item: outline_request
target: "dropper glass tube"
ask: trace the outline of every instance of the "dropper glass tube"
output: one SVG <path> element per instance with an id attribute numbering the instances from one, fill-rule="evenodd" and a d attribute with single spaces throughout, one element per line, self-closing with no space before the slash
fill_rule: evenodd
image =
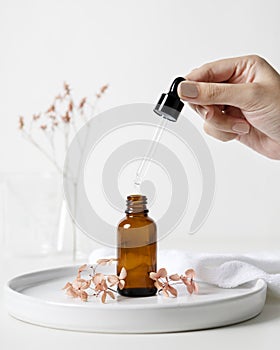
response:
<path id="1" fill-rule="evenodd" d="M 136 192 L 140 194 L 140 187 L 152 161 L 153 157 L 166 126 L 168 119 L 164 118 L 163 117 L 161 121 L 158 125 L 155 131 L 149 148 L 147 152 L 143 158 L 138 168 L 134 182 L 134 187 Z"/>

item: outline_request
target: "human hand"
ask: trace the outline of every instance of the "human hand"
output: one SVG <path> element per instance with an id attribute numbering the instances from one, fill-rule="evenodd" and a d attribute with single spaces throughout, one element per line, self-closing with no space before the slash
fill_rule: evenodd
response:
<path id="1" fill-rule="evenodd" d="M 188 74 L 178 88 L 178 93 L 181 99 L 188 102 L 195 111 L 205 119 L 204 128 L 206 133 L 222 141 L 227 141 L 236 139 L 260 153 L 270 158 L 280 160 L 280 76 L 263 58 L 253 55 L 221 60 L 206 64 Z"/>

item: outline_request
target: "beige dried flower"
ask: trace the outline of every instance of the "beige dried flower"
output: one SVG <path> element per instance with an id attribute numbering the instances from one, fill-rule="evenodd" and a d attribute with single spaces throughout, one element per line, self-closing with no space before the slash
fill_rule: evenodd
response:
<path id="1" fill-rule="evenodd" d="M 53 103 L 48 109 L 46 112 L 47 113 L 55 112 L 55 106 Z"/>
<path id="2" fill-rule="evenodd" d="M 72 112 L 73 110 L 73 106 L 74 104 L 72 99 L 71 99 L 68 105 L 68 112 Z"/>
<path id="3" fill-rule="evenodd" d="M 66 111 L 65 115 L 61 117 L 61 118 L 64 123 L 69 123 L 71 119 L 70 115 L 69 117 L 69 113 L 70 112 Z"/>
<path id="4" fill-rule="evenodd" d="M 38 120 L 40 118 L 40 114 L 33 114 L 32 118 L 33 118 L 34 121 Z"/>
<path id="5" fill-rule="evenodd" d="M 22 130 L 23 129 L 25 124 L 24 123 L 24 117 L 20 116 L 19 119 L 19 129 Z"/>
<path id="6" fill-rule="evenodd" d="M 95 285 L 95 291 L 97 291 L 97 295 L 99 295 L 101 292 L 102 296 L 101 299 L 102 303 L 105 303 L 107 295 L 108 295 L 113 299 L 115 299 L 115 297 L 112 291 L 108 290 L 108 286 L 106 282 L 105 276 L 101 273 L 98 273 L 93 276 L 92 280 Z"/>
<path id="7" fill-rule="evenodd" d="M 108 88 L 108 86 L 110 85 L 107 84 L 103 85 L 100 89 L 100 90 L 96 95 L 97 98 L 101 98 L 101 97 L 105 92 Z"/>
<path id="8" fill-rule="evenodd" d="M 64 83 L 64 88 L 66 95 L 69 95 L 71 90 L 70 89 L 69 83 L 68 85 L 65 81 Z"/>
<path id="9" fill-rule="evenodd" d="M 110 284 L 111 282 L 110 287 L 117 285 L 117 286 L 121 291 L 124 288 L 125 284 L 125 279 L 127 276 L 127 272 L 125 268 L 123 266 L 119 275 L 120 276 L 114 275 L 109 275 L 108 277 L 108 281 Z"/>
<path id="10" fill-rule="evenodd" d="M 83 280 L 85 279 L 76 278 L 73 282 L 72 284 L 69 282 L 65 285 L 63 289 L 66 290 L 67 295 L 68 295 L 75 298 L 79 297 L 82 301 L 87 301 L 88 299 L 88 293 L 84 290 L 88 289 L 91 283 L 91 281 Z"/>
<path id="11" fill-rule="evenodd" d="M 185 285 L 186 285 L 187 289 L 190 294 L 194 293 L 198 293 L 198 286 L 196 282 L 194 280 L 196 275 L 194 270 L 193 269 L 189 269 L 185 271 L 185 275 L 182 275 L 180 278 Z"/>
<path id="12" fill-rule="evenodd" d="M 86 97 L 85 97 L 83 98 L 82 98 L 79 104 L 79 107 L 77 108 L 82 109 L 83 108 L 86 102 Z"/>
<path id="13" fill-rule="evenodd" d="M 177 290 L 169 284 L 168 278 L 167 276 L 167 272 L 165 268 L 160 268 L 157 273 L 153 272 L 151 272 L 149 276 L 150 276 L 151 279 L 155 280 L 154 286 L 159 290 L 157 291 L 162 291 L 164 295 L 164 296 L 169 297 L 169 293 L 175 297 L 177 297 Z"/>

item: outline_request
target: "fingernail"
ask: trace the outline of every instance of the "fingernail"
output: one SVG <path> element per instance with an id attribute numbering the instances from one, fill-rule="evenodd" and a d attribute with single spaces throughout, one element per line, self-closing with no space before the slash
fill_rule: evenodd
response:
<path id="1" fill-rule="evenodd" d="M 198 96 L 198 90 L 195 84 L 186 82 L 182 82 L 179 86 L 181 95 L 187 97 L 194 98 Z"/>
<path id="2" fill-rule="evenodd" d="M 199 114 L 205 119 L 207 118 L 208 110 L 205 108 L 201 106 L 196 106 L 196 109 Z"/>
<path id="3" fill-rule="evenodd" d="M 245 134 L 249 133 L 250 128 L 249 124 L 245 123 L 235 123 L 237 124 L 233 125 L 232 130 L 240 134 Z"/>

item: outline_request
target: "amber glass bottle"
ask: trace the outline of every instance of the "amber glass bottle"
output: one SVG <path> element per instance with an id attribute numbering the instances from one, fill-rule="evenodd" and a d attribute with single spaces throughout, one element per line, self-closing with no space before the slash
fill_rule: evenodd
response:
<path id="1" fill-rule="evenodd" d="M 132 195 L 127 197 L 127 202 L 126 217 L 118 224 L 118 257 L 117 272 L 120 273 L 122 266 L 127 270 L 127 276 L 125 280 L 125 288 L 117 291 L 122 295 L 130 297 L 141 297 L 154 295 L 156 291 L 153 280 L 149 278 L 149 272 L 156 271 L 157 247 L 157 239 L 156 224 L 148 215 L 148 210 L 146 206 L 147 200 L 145 196 L 139 195 Z"/>

